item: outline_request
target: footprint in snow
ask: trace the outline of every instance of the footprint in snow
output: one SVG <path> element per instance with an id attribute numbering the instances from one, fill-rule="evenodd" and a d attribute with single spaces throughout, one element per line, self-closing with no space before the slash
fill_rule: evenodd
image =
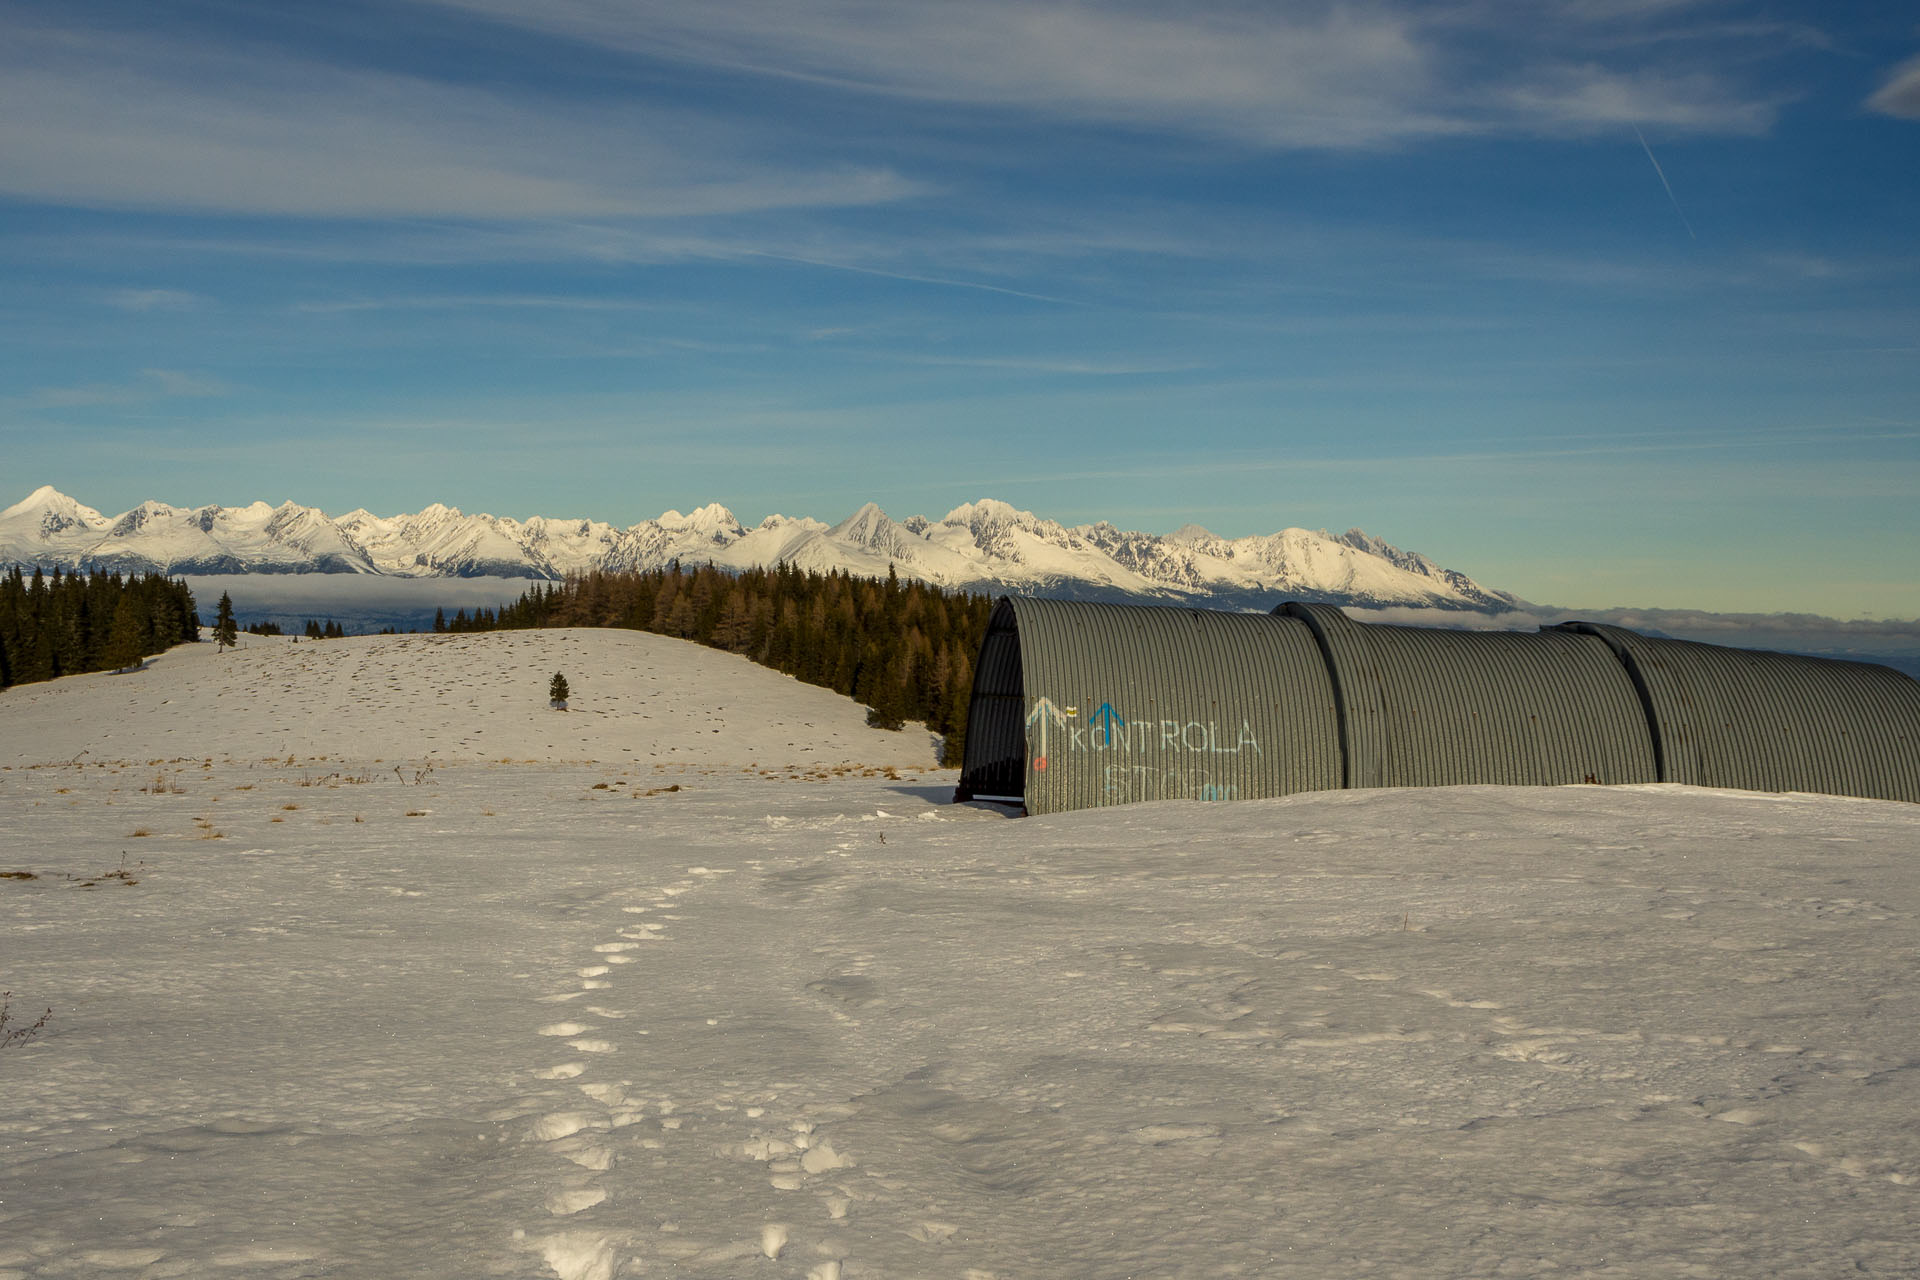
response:
<path id="1" fill-rule="evenodd" d="M 554 1141 L 548 1144 L 550 1149 L 581 1168 L 596 1172 L 603 1172 L 610 1168 L 615 1157 L 611 1148 L 583 1134 L 571 1138 Z"/>
<path id="2" fill-rule="evenodd" d="M 604 1127 L 604 1119 L 597 1112 L 571 1110 L 550 1113 L 536 1120 L 529 1134 L 534 1141 L 551 1142 L 569 1137 L 584 1130 Z"/>
<path id="3" fill-rule="evenodd" d="M 570 1216 L 601 1203 L 606 1199 L 607 1192 L 599 1186 L 588 1185 L 579 1187 L 563 1188 L 551 1192 L 546 1199 L 546 1209 L 555 1216 Z"/>

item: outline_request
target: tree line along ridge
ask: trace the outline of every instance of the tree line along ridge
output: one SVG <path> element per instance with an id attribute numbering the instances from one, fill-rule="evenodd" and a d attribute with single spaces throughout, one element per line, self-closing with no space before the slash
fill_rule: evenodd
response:
<path id="1" fill-rule="evenodd" d="M 0 575 L 0 688 L 85 672 L 129 668 L 175 644 L 199 639 L 200 623 L 192 594 L 185 584 L 158 574 L 127 576 L 105 572 L 63 574 L 57 567 L 49 577 L 36 567 L 29 578 L 16 566 Z"/>

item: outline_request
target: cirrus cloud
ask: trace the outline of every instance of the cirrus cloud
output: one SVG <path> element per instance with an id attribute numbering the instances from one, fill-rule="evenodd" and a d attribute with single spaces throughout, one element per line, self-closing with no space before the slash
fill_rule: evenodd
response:
<path id="1" fill-rule="evenodd" d="M 1887 115 L 1907 119 L 1920 119 L 1920 56 L 1916 56 L 1896 67 L 1885 82 L 1864 104 L 1871 110 Z"/>
<path id="2" fill-rule="evenodd" d="M 1610 0 L 1541 11 L 1496 0 L 1463 7 L 1283 0 L 1257 5 L 1215 0 L 1166 9 L 1126 1 L 969 0 L 710 0 L 695 6 L 671 0 L 416 0 L 428 4 L 646 59 L 692 63 L 737 74 L 782 78 L 903 100 L 1220 138 L 1261 147 L 1339 149 L 1393 145 L 1447 134 L 1561 133 L 1607 124 L 1659 124 L 1687 131 L 1754 133 L 1771 123 L 1778 99 L 1744 90 L 1699 54 L 1671 63 L 1648 51 L 1656 37 L 1726 31 L 1691 22 L 1700 0 Z"/>
<path id="3" fill-rule="evenodd" d="M 529 218 L 710 215 L 810 206 L 851 206 L 896 200 L 919 188 L 883 167 L 766 161 L 754 140 L 720 121 L 665 106 L 633 102 L 587 106 L 550 95 L 476 88 L 387 70 L 335 66 L 309 57 L 0 22 L 0 195 L 70 205 L 317 217 Z"/>

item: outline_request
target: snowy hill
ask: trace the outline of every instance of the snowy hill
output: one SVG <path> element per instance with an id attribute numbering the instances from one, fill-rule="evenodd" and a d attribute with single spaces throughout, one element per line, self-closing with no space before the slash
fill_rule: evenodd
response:
<path id="1" fill-rule="evenodd" d="M 774 514 L 749 530 L 724 506 L 710 505 L 685 515 L 674 510 L 624 529 L 591 520 L 535 517 L 523 521 L 432 505 L 418 514 L 378 517 L 361 509 L 336 518 L 300 505 L 182 508 L 151 501 L 111 520 L 48 486 L 0 513 L 0 564 L 159 571 L 179 575 L 322 573 L 412 578 L 487 577 L 555 579 L 592 569 L 643 570 L 706 562 L 730 568 L 792 564 L 805 569 L 884 577 L 888 570 L 951 588 L 1032 592 L 1075 598 L 1154 600 L 1231 607 L 1269 605 L 1279 594 L 1356 605 L 1499 611 L 1516 607 L 1516 599 L 1354 529 L 1341 536 L 1290 528 L 1268 536 L 1225 540 L 1193 525 L 1167 536 L 1122 531 L 1107 523 L 1071 528 L 994 500 L 964 504 L 937 521 L 918 516 L 897 522 L 871 502 L 838 524 Z"/>
<path id="2" fill-rule="evenodd" d="M 636 633 L 562 631 L 184 646 L 136 674 L 80 676 L 0 693 L 0 979 L 17 1030 L 53 1009 L 44 1031 L 0 1051 L 0 1277 L 558 1277 L 1169 1277 L 1920 1275 L 1920 1034 L 1912 976 L 1920 933 L 1920 805 L 1651 787 L 1332 792 L 1241 804 L 1164 803 L 1016 821 L 986 807 L 948 805 L 954 774 L 925 768 L 926 738 L 866 729 L 855 705 L 718 653 Z M 573 710 L 547 710 L 544 681 L 558 667 L 574 684 Z"/>
<path id="3" fill-rule="evenodd" d="M 364 636 L 323 642 L 241 635 L 237 649 L 221 652 L 210 642 L 174 647 L 129 676 L 89 675 L 14 687 L 0 696 L 0 766 L 23 767 L 70 759 L 136 761 L 192 755 L 243 761 L 372 759 L 435 764 L 538 760 L 783 767 L 796 764 L 930 766 L 938 759 L 927 733 L 875 731 L 865 724 L 865 707 L 732 655 L 644 632 L 564 629 L 469 635 Z M 554 671 L 566 673 L 573 693 L 565 714 L 550 709 L 545 694 Z"/>

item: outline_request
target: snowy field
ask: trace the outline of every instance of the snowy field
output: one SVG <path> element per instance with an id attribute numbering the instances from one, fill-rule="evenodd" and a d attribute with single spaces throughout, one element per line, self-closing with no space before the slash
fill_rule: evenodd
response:
<path id="1" fill-rule="evenodd" d="M 1207 807 L 1176 802 L 1017 821 L 990 807 L 954 806 L 925 734 L 875 732 L 854 704 L 720 654 L 633 632 L 525 632 L 176 649 L 136 675 L 80 677 L 0 694 L 0 976 L 17 1026 L 54 1007 L 46 1033 L 0 1051 L 0 1276 L 211 1277 L 1089 1277 L 1816 1277 L 1920 1273 L 1920 805 L 1648 787 L 1355 792 Z M 572 711 L 544 705 L 554 669 L 574 686 Z"/>

